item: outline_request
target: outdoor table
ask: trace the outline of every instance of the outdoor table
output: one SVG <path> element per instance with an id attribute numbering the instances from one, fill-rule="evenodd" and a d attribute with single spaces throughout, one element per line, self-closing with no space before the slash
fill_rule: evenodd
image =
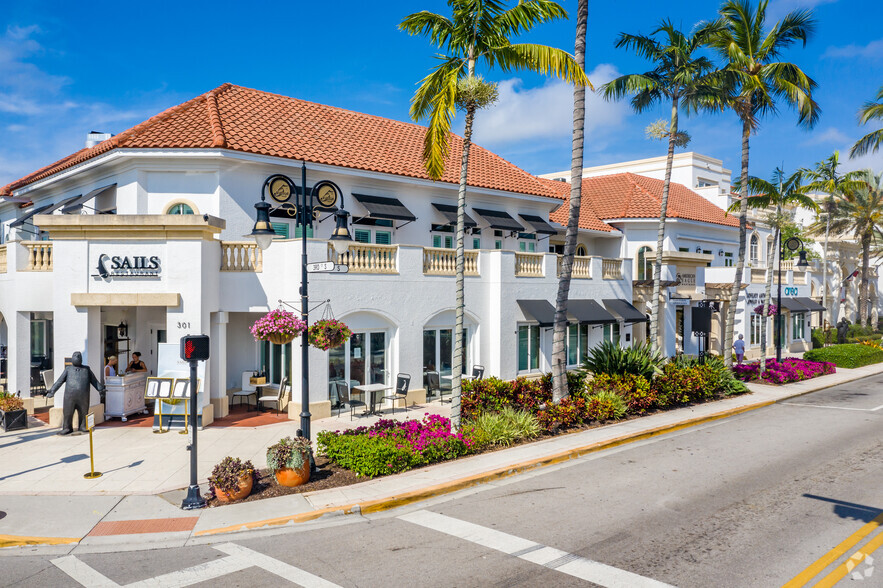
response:
<path id="1" fill-rule="evenodd" d="M 380 414 L 375 411 L 375 393 L 395 388 L 394 386 L 381 383 L 376 384 L 358 385 L 353 387 L 353 390 L 358 390 L 369 394 L 370 401 L 369 404 L 369 409 L 365 414 Z"/>

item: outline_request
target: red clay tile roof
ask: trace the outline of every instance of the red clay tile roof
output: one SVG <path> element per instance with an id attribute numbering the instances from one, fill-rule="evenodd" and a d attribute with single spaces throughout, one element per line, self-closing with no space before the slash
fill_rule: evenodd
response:
<path id="1" fill-rule="evenodd" d="M 613 232 L 615 229 L 601 220 L 598 216 L 594 209 L 593 204 L 583 191 L 580 209 L 579 228 L 607 232 Z M 568 223 L 569 215 L 570 192 L 571 184 L 567 182 L 556 181 L 543 179 L 543 182 L 565 199 L 565 202 L 550 214 L 550 220 L 559 224 L 566 228 Z"/>
<path id="2" fill-rule="evenodd" d="M 605 220 L 627 218 L 659 218 L 661 204 L 663 181 L 631 173 L 621 173 L 583 179 L 581 213 L 589 203 L 592 216 Z M 726 214 L 724 210 L 716 206 L 698 194 L 680 184 L 671 182 L 666 217 L 704 222 L 734 227 L 739 225 L 738 217 Z M 569 202 L 570 183 L 545 180 L 546 184 L 555 190 Z M 567 202 L 552 215 L 552 220 L 566 224 L 567 216 Z M 581 214 L 580 228 L 596 228 L 593 226 L 583 227 L 583 215 Z"/>
<path id="3" fill-rule="evenodd" d="M 421 156 L 425 127 L 228 84 L 224 85 L 161 113 L 91 148 L 84 149 L 0 188 L 0 195 L 10 195 L 14 190 L 69 168 L 116 148 L 219 148 L 424 179 L 429 179 L 422 165 Z M 487 150 L 473 144 L 468 174 L 470 186 L 541 196 L 556 197 L 539 179 Z M 442 181 L 456 184 L 459 180 L 459 167 L 462 139 L 452 134 L 449 159 Z"/>

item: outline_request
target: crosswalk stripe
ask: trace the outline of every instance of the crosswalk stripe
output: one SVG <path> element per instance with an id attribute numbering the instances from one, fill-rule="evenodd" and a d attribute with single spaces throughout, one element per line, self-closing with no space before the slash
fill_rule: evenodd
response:
<path id="1" fill-rule="evenodd" d="M 481 545 L 530 562 L 609 588 L 672 588 L 668 584 L 592 560 L 499 531 L 429 511 L 421 510 L 398 516 L 399 519 Z"/>
<path id="2" fill-rule="evenodd" d="M 338 585 L 303 570 L 271 557 L 245 547 L 231 543 L 214 546 L 214 548 L 234 557 L 247 561 L 250 565 L 259 567 L 267 571 L 306 588 L 340 588 Z"/>
<path id="3" fill-rule="evenodd" d="M 83 586 L 90 588 L 114 588 L 119 587 L 119 585 L 81 561 L 76 557 L 72 555 L 62 557 L 51 560 L 52 563 L 71 578 Z"/>
<path id="4" fill-rule="evenodd" d="M 181 588 L 225 576 L 254 566 L 254 564 L 242 558 L 224 557 L 200 564 L 184 569 L 172 572 L 131 584 L 126 585 L 126 588 Z"/>

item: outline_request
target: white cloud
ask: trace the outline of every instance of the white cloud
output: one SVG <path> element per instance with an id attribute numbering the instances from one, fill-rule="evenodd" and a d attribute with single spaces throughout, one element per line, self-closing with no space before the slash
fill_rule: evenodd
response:
<path id="1" fill-rule="evenodd" d="M 883 58 L 883 39 L 879 39 L 870 42 L 865 45 L 860 45 L 852 44 L 840 47 L 831 46 L 827 48 L 822 57 L 825 58 L 848 58 L 879 59 Z"/>
<path id="2" fill-rule="evenodd" d="M 573 87 L 558 80 L 549 80 L 542 86 L 525 89 L 521 80 L 516 78 L 499 82 L 499 100 L 494 106 L 476 115 L 474 138 L 476 143 L 492 148 L 509 147 L 530 142 L 547 143 L 561 141 L 568 142 L 572 134 L 573 118 Z M 586 136 L 598 141 L 620 124 L 630 111 L 627 102 L 608 102 L 589 90 L 586 95 Z M 611 64 L 600 64 L 588 76 L 596 88 L 618 76 L 619 72 Z"/>
<path id="3" fill-rule="evenodd" d="M 883 151 L 879 151 L 875 153 L 869 153 L 863 156 L 851 159 L 848 155 L 853 143 L 849 143 L 840 150 L 841 154 L 841 171 L 844 172 L 857 170 L 872 169 L 875 173 L 879 173 L 883 172 Z"/>
<path id="4" fill-rule="evenodd" d="M 850 137 L 838 129 L 833 127 L 830 127 L 823 131 L 813 132 L 807 140 L 802 143 L 805 145 L 815 145 L 833 143 L 842 144 L 849 141 Z"/>

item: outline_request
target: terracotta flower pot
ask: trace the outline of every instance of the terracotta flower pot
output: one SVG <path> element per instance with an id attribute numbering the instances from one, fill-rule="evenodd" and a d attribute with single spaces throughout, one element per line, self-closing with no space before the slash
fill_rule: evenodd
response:
<path id="1" fill-rule="evenodd" d="M 308 482 L 310 477 L 310 465 L 309 456 L 305 456 L 303 466 L 299 469 L 287 468 L 283 468 L 275 472 L 275 476 L 278 483 L 283 486 L 294 487 L 301 485 Z"/>
<path id="2" fill-rule="evenodd" d="M 230 502 L 242 499 L 249 495 L 253 486 L 253 474 L 250 472 L 244 474 L 240 477 L 237 491 L 232 493 L 227 493 L 217 488 L 215 493 L 218 500 L 223 503 Z"/>
<path id="3" fill-rule="evenodd" d="M 272 343 L 278 345 L 283 345 L 292 342 L 294 338 L 294 335 L 291 335 L 279 333 L 273 333 L 267 336 L 267 340 Z"/>

